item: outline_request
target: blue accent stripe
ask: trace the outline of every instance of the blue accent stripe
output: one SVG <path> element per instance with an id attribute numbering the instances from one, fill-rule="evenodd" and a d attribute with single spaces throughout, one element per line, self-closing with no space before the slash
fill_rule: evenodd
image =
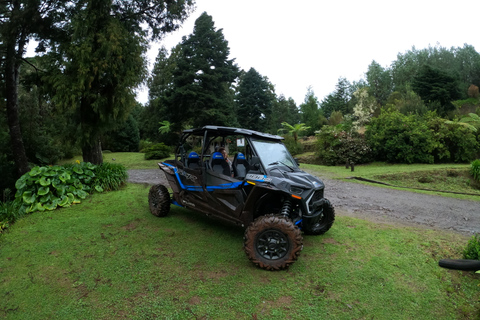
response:
<path id="1" fill-rule="evenodd" d="M 174 200 L 172 200 L 172 204 L 180 207 L 184 207 L 176 201 Z"/>
<path id="2" fill-rule="evenodd" d="M 211 191 L 219 189 L 231 189 L 239 187 L 242 183 L 240 180 L 239 182 L 235 182 L 223 184 L 221 184 L 217 186 L 207 186 L 207 191 Z"/>

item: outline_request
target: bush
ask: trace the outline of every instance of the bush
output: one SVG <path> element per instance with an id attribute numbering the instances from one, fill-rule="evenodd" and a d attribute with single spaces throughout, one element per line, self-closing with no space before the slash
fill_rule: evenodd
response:
<path id="1" fill-rule="evenodd" d="M 477 234 L 471 238 L 468 243 L 467 246 L 463 252 L 463 256 L 465 260 L 466 259 L 480 260 L 480 235 L 478 234 Z"/>
<path id="2" fill-rule="evenodd" d="M 167 146 L 163 143 L 153 144 L 152 146 L 145 149 L 145 160 L 159 159 L 163 159 L 169 157 L 171 153 L 171 148 Z"/>
<path id="3" fill-rule="evenodd" d="M 103 190 L 108 191 L 113 190 L 117 190 L 126 182 L 128 178 L 128 174 L 126 169 L 123 165 L 104 162 L 102 165 L 96 167 L 95 172 L 94 184 L 100 186 Z"/>
<path id="4" fill-rule="evenodd" d="M 432 153 L 435 147 L 435 143 L 434 132 L 430 131 L 425 122 L 418 116 L 414 114 L 404 115 L 396 110 L 382 110 L 382 113 L 376 118 L 372 119 L 371 123 L 367 127 L 366 136 L 371 145 L 377 160 L 384 160 L 388 162 L 413 163 L 434 163 L 434 157 Z"/>
<path id="5" fill-rule="evenodd" d="M 154 145 L 155 144 L 151 141 L 147 139 L 143 140 L 140 140 L 139 147 L 139 152 L 144 153 L 145 153 L 145 149 L 146 149 Z"/>
<path id="6" fill-rule="evenodd" d="M 414 114 L 404 115 L 393 109 L 384 109 L 379 117 L 373 119 L 367 128 L 366 136 L 374 152 L 376 160 L 401 163 L 433 163 L 441 161 L 446 162 L 466 162 L 474 159 L 479 149 L 479 145 L 474 134 L 466 128 L 458 124 L 446 124 L 445 120 L 437 116 L 435 112 L 430 112 L 422 116 Z"/>
<path id="7" fill-rule="evenodd" d="M 295 141 L 294 137 L 290 136 L 291 135 L 286 135 L 284 141 L 284 143 L 286 147 L 292 156 L 303 153 L 304 151 L 304 147 L 300 142 L 296 141 Z"/>
<path id="8" fill-rule="evenodd" d="M 3 202 L 0 202 L 0 234 L 4 230 L 8 228 L 9 224 L 14 222 L 18 219 L 23 215 L 20 209 L 20 205 L 21 205 L 19 201 L 10 201 L 10 189 L 5 189 L 3 192 Z"/>
<path id="9" fill-rule="evenodd" d="M 472 174 L 473 179 L 480 182 L 480 159 L 476 159 L 478 160 L 473 161 L 471 165 L 470 172 L 471 176 Z"/>
<path id="10" fill-rule="evenodd" d="M 344 164 L 348 162 L 357 164 L 366 163 L 371 161 L 371 149 L 363 135 L 351 129 L 347 131 L 341 124 L 336 126 L 324 126 L 318 135 L 317 146 L 317 156 L 321 164 L 330 165 Z"/>

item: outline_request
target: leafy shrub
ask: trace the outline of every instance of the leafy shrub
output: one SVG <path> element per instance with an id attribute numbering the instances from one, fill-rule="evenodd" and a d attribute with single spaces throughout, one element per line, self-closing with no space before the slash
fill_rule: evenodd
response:
<path id="1" fill-rule="evenodd" d="M 478 160 L 473 161 L 471 165 L 470 172 L 470 173 L 474 179 L 475 180 L 480 182 L 480 159 L 476 159 Z"/>
<path id="2" fill-rule="evenodd" d="M 344 164 L 348 162 L 357 164 L 371 162 L 371 149 L 363 135 L 351 129 L 347 130 L 341 125 L 336 126 L 324 126 L 318 135 L 317 146 L 317 156 L 321 164 L 329 165 Z"/>
<path id="3" fill-rule="evenodd" d="M 141 153 L 145 153 L 145 149 L 146 149 L 154 145 L 155 144 L 151 141 L 147 139 L 143 140 L 140 140 L 139 145 L 139 149 Z"/>
<path id="4" fill-rule="evenodd" d="M 379 117 L 373 119 L 368 127 L 367 125 L 366 136 L 371 145 L 377 160 L 384 160 L 389 162 L 412 163 L 434 163 L 434 157 L 432 153 L 435 147 L 435 143 L 434 134 L 422 120 L 420 116 L 414 114 L 406 115 L 401 114 L 398 110 L 383 110 Z"/>
<path id="5" fill-rule="evenodd" d="M 23 215 L 20 210 L 20 201 L 11 201 L 9 196 L 11 191 L 9 189 L 5 189 L 3 193 L 3 202 L 0 202 L 0 234 L 4 230 L 8 228 L 9 224 L 14 222 Z"/>
<path id="6" fill-rule="evenodd" d="M 284 141 L 284 143 L 286 147 L 291 154 L 291 155 L 295 155 L 303 153 L 304 148 L 302 144 L 294 139 L 294 137 L 289 135 L 286 135 Z"/>
<path id="7" fill-rule="evenodd" d="M 21 202 L 21 211 L 27 213 L 38 211 L 53 210 L 59 207 L 67 207 L 72 204 L 79 203 L 81 199 L 85 199 L 89 192 L 97 191 L 102 192 L 101 186 L 94 184 L 95 170 L 96 166 L 90 163 L 82 163 L 66 166 L 53 166 L 35 167 L 29 172 L 23 175 L 15 184 L 17 191 L 15 196 L 17 200 Z"/>
<path id="8" fill-rule="evenodd" d="M 125 183 L 128 178 L 128 174 L 126 169 L 123 165 L 104 162 L 103 164 L 96 167 L 95 172 L 94 184 L 100 186 L 103 190 L 108 191 L 113 190 L 117 190 Z"/>
<path id="9" fill-rule="evenodd" d="M 476 234 L 475 236 L 472 236 L 463 252 L 464 259 L 468 259 L 479 260 L 480 258 L 480 235 Z"/>
<path id="10" fill-rule="evenodd" d="M 170 156 L 171 152 L 171 148 L 167 146 L 163 143 L 153 144 L 152 146 L 145 149 L 145 160 L 160 159 L 162 159 Z"/>
<path id="11" fill-rule="evenodd" d="M 383 109 L 379 117 L 372 120 L 366 131 L 366 136 L 374 152 L 376 160 L 401 163 L 433 163 L 441 161 L 446 162 L 464 162 L 473 160 L 479 149 L 479 145 L 474 134 L 466 128 L 458 124 L 447 125 L 444 119 L 437 116 L 435 112 L 429 112 L 423 116 L 413 114 L 405 115 L 394 109 Z"/>

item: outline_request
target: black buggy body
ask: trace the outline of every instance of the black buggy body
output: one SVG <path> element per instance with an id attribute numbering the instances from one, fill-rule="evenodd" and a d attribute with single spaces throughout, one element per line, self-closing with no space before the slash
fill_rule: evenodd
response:
<path id="1" fill-rule="evenodd" d="M 319 235 L 325 233 L 333 224 L 335 215 L 333 207 L 328 200 L 324 198 L 324 185 L 321 180 L 301 170 L 282 142 L 283 137 L 239 128 L 212 126 L 206 126 L 202 128 L 185 130 L 176 151 L 175 159 L 159 163 L 159 167 L 166 175 L 172 195 L 164 185 L 153 186 L 149 193 L 149 204 L 152 213 L 157 216 L 167 216 L 171 204 L 181 206 L 246 228 L 244 248 L 248 258 L 259 267 L 270 270 L 284 269 L 295 261 L 303 247 L 302 231 L 306 234 Z M 217 149 L 221 147 L 229 150 L 233 157 L 229 163 Z"/>

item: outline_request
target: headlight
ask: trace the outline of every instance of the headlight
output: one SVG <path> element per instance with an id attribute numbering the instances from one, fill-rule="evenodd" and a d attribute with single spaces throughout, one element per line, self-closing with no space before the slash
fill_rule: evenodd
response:
<path id="1" fill-rule="evenodd" d="M 294 194 L 300 195 L 302 194 L 304 190 L 301 188 L 296 187 L 292 186 L 290 188 L 290 192 Z"/>

